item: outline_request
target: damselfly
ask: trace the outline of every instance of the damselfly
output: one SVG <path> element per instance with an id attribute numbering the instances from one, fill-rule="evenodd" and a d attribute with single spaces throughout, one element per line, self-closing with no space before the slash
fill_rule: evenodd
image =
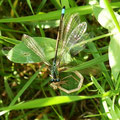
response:
<path id="1" fill-rule="evenodd" d="M 73 72 L 80 78 L 80 82 L 78 83 L 78 87 L 74 89 L 70 90 L 64 89 L 66 88 L 61 87 L 61 84 L 65 82 L 61 81 L 60 81 L 58 68 L 59 68 L 61 62 L 64 61 L 66 56 L 70 51 L 75 44 L 80 42 L 84 40 L 87 35 L 85 33 L 87 26 L 86 22 L 83 22 L 81 23 L 79 14 L 77 13 L 71 14 L 67 14 L 64 16 L 65 11 L 65 7 L 63 7 L 60 21 L 60 25 L 57 37 L 56 47 L 55 51 L 55 55 L 52 66 L 46 58 L 44 51 L 41 46 L 39 46 L 33 38 L 27 35 L 24 35 L 23 40 L 26 46 L 30 49 L 37 55 L 39 56 L 44 63 L 50 66 L 51 66 L 51 82 L 50 86 L 54 88 L 52 89 L 58 89 L 58 88 L 63 91 L 67 93 L 71 93 L 79 90 L 80 89 L 83 82 L 83 76 L 77 71 Z M 79 49 L 73 49 L 74 53 L 78 53 L 81 49 L 80 47 L 84 48 L 83 47 L 85 46 L 80 46 Z M 58 53 L 59 51 L 59 55 Z M 57 60 L 58 58 L 58 62 Z"/>

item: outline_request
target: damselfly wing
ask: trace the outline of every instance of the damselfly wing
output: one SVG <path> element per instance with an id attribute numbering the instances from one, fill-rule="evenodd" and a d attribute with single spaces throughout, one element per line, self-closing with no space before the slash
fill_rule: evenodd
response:
<path id="1" fill-rule="evenodd" d="M 46 56 L 42 47 L 39 45 L 38 44 L 33 38 L 25 34 L 24 34 L 22 39 L 27 47 L 32 50 L 35 54 L 41 58 L 41 59 L 45 64 L 50 66 L 50 64 L 48 60 L 47 61 Z"/>
<path id="2" fill-rule="evenodd" d="M 60 49 L 61 49 L 59 60 L 60 62 L 63 61 L 63 64 L 66 58 L 67 53 L 69 53 L 71 49 L 75 44 L 80 42 L 84 40 L 88 37 L 88 34 L 85 34 L 86 28 L 87 30 L 87 26 L 86 22 L 81 22 L 80 19 L 80 15 L 77 13 L 73 13 L 75 14 L 66 14 L 63 20 L 61 33 L 60 37 L 61 35 L 60 40 L 61 38 L 60 43 Z M 84 45 L 80 46 L 79 47 L 74 53 L 75 54 L 76 54 L 81 51 L 83 47 L 84 49 Z"/>

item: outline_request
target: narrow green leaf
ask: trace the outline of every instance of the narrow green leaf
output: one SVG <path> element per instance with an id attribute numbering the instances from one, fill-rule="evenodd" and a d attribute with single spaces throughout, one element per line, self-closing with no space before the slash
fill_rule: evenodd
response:
<path id="1" fill-rule="evenodd" d="M 69 0 L 69 2 L 70 6 L 75 7 L 77 6 L 77 3 L 73 0 Z"/>
<path id="2" fill-rule="evenodd" d="M 98 98 L 102 97 L 102 95 L 98 94 L 100 95 L 86 96 L 59 96 L 55 97 L 43 98 L 30 101 L 23 103 L 25 102 L 16 105 L 4 108 L 0 108 L 0 110 L 10 110 L 25 109 L 29 109 L 36 108 L 47 107 L 48 106 L 60 104 L 73 102 L 76 101 L 87 99 Z"/>
<path id="3" fill-rule="evenodd" d="M 11 101 L 12 101 L 12 100 L 14 97 L 13 93 L 9 85 L 7 80 L 9 79 L 5 78 L 4 82 L 5 84 L 5 88 L 8 95 Z"/>
<path id="4" fill-rule="evenodd" d="M 119 106 L 115 106 L 115 110 L 117 115 L 118 116 L 116 117 L 120 119 L 120 110 Z"/>
<path id="5" fill-rule="evenodd" d="M 109 15 L 110 14 L 113 21 L 116 27 L 116 30 L 117 28 L 120 33 L 120 28 L 119 23 L 114 13 L 110 4 L 108 0 L 104 0 L 105 5 L 108 11 L 109 11 Z"/>
<path id="6" fill-rule="evenodd" d="M 104 92 L 104 90 L 100 85 L 95 78 L 91 75 L 91 79 L 94 84 L 101 94 L 105 93 Z"/>
<path id="7" fill-rule="evenodd" d="M 71 68 L 69 68 L 64 72 L 71 72 L 72 71 L 84 69 L 94 65 L 96 65 L 102 62 L 108 61 L 108 54 L 105 54 L 105 55 L 98 57 L 89 61 L 83 63 Z"/>
<path id="8" fill-rule="evenodd" d="M 47 1 L 48 0 L 42 0 L 40 4 L 37 9 L 37 13 L 39 13 L 44 6 Z"/>
<path id="9" fill-rule="evenodd" d="M 62 8 L 59 0 L 50 0 L 54 6 L 58 9 L 61 9 Z"/>
<path id="10" fill-rule="evenodd" d="M 34 13 L 34 12 L 32 8 L 31 1 L 29 0 L 27 0 L 28 5 L 30 9 L 32 12 L 33 15 Z"/>
<path id="11" fill-rule="evenodd" d="M 13 18 L 5 19 L 0 19 L 0 23 L 6 23 L 13 22 L 17 22 L 22 23 L 20 22 L 35 21 L 43 21 L 52 20 L 59 19 L 61 14 L 61 10 L 57 10 L 59 11 L 55 11 L 44 14 L 40 14 L 24 17 Z M 88 14 L 92 12 L 92 7 L 90 6 L 79 6 L 81 7 L 77 7 L 71 8 L 66 10 L 66 14 L 67 13 L 79 12 L 80 15 L 83 15 Z"/>
<path id="12" fill-rule="evenodd" d="M 66 8 L 70 8 L 69 3 L 69 1 L 67 0 L 62 0 L 61 2 L 62 6 L 65 6 Z"/>
<path id="13" fill-rule="evenodd" d="M 9 43 L 16 44 L 20 43 L 21 42 L 15 39 L 2 36 L 0 36 L 0 40 L 1 38 L 4 42 L 5 41 Z"/>

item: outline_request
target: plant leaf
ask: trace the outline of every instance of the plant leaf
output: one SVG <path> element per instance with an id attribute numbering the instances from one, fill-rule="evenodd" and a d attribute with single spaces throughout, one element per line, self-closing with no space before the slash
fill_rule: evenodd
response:
<path id="1" fill-rule="evenodd" d="M 38 56 L 24 44 L 23 40 L 20 44 L 18 44 L 8 52 L 8 54 L 6 55 L 9 60 L 16 63 L 32 63 L 41 62 L 41 60 L 39 56 Z M 54 57 L 55 45 L 56 41 L 52 39 L 43 37 L 33 37 L 34 39 L 38 44 L 39 45 L 43 48 L 46 56 L 47 60 L 49 60 Z"/>
<path id="2" fill-rule="evenodd" d="M 112 40 L 110 42 L 108 51 L 109 61 L 110 66 L 112 70 L 112 73 L 115 79 L 116 80 L 119 74 L 120 70 L 120 65 L 119 58 L 120 60 L 120 55 L 118 51 L 120 51 L 120 40 L 119 38 L 120 34 L 115 34 L 109 38 Z M 109 13 L 106 9 L 103 9 L 99 7 L 94 6 L 93 8 L 93 12 L 95 16 L 98 21 L 104 28 L 109 29 L 107 30 L 111 33 L 115 33 L 118 32 L 117 28 L 116 28 L 114 23 Z M 119 16 L 116 12 L 115 15 L 116 16 L 118 21 L 120 21 L 120 14 Z"/>

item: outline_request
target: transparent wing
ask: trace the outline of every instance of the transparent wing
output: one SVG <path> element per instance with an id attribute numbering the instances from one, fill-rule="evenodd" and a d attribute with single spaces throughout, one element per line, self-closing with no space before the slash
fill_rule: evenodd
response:
<path id="1" fill-rule="evenodd" d="M 39 56 L 40 58 L 46 65 L 50 65 L 50 64 L 47 60 L 45 54 L 43 50 L 33 38 L 27 35 L 24 35 L 22 39 L 27 47 L 32 50 L 35 54 Z"/>
<path id="2" fill-rule="evenodd" d="M 60 62 L 62 58 L 63 59 L 66 53 L 68 53 L 73 45 L 84 40 L 83 38 L 82 40 L 83 35 L 85 38 L 84 34 L 87 28 L 87 26 L 86 22 L 83 22 L 81 23 L 79 14 L 77 13 L 73 14 L 69 15 L 71 14 L 65 15 L 65 16 L 63 20 L 62 28 L 60 38 L 61 39 L 60 42 L 61 49 L 60 47 L 61 51 L 60 56 L 63 56 L 61 57 L 60 58 Z"/>
<path id="3" fill-rule="evenodd" d="M 71 47 L 70 52 L 70 54 L 74 56 L 75 55 L 77 54 L 85 48 L 85 43 L 80 45 L 79 46 L 80 41 L 84 41 L 88 39 L 89 38 L 89 34 L 87 33 L 86 33 L 79 39 L 81 40 L 76 43 L 78 44 L 75 44 Z"/>
<path id="4" fill-rule="evenodd" d="M 89 38 L 89 34 L 88 33 L 84 33 L 81 37 L 79 41 L 78 40 L 77 44 L 75 44 L 72 46 L 71 47 L 70 52 L 72 56 L 73 54 L 73 56 L 77 54 L 85 48 L 85 43 L 80 45 L 78 44 L 82 41 L 84 41 L 88 39 Z"/>

